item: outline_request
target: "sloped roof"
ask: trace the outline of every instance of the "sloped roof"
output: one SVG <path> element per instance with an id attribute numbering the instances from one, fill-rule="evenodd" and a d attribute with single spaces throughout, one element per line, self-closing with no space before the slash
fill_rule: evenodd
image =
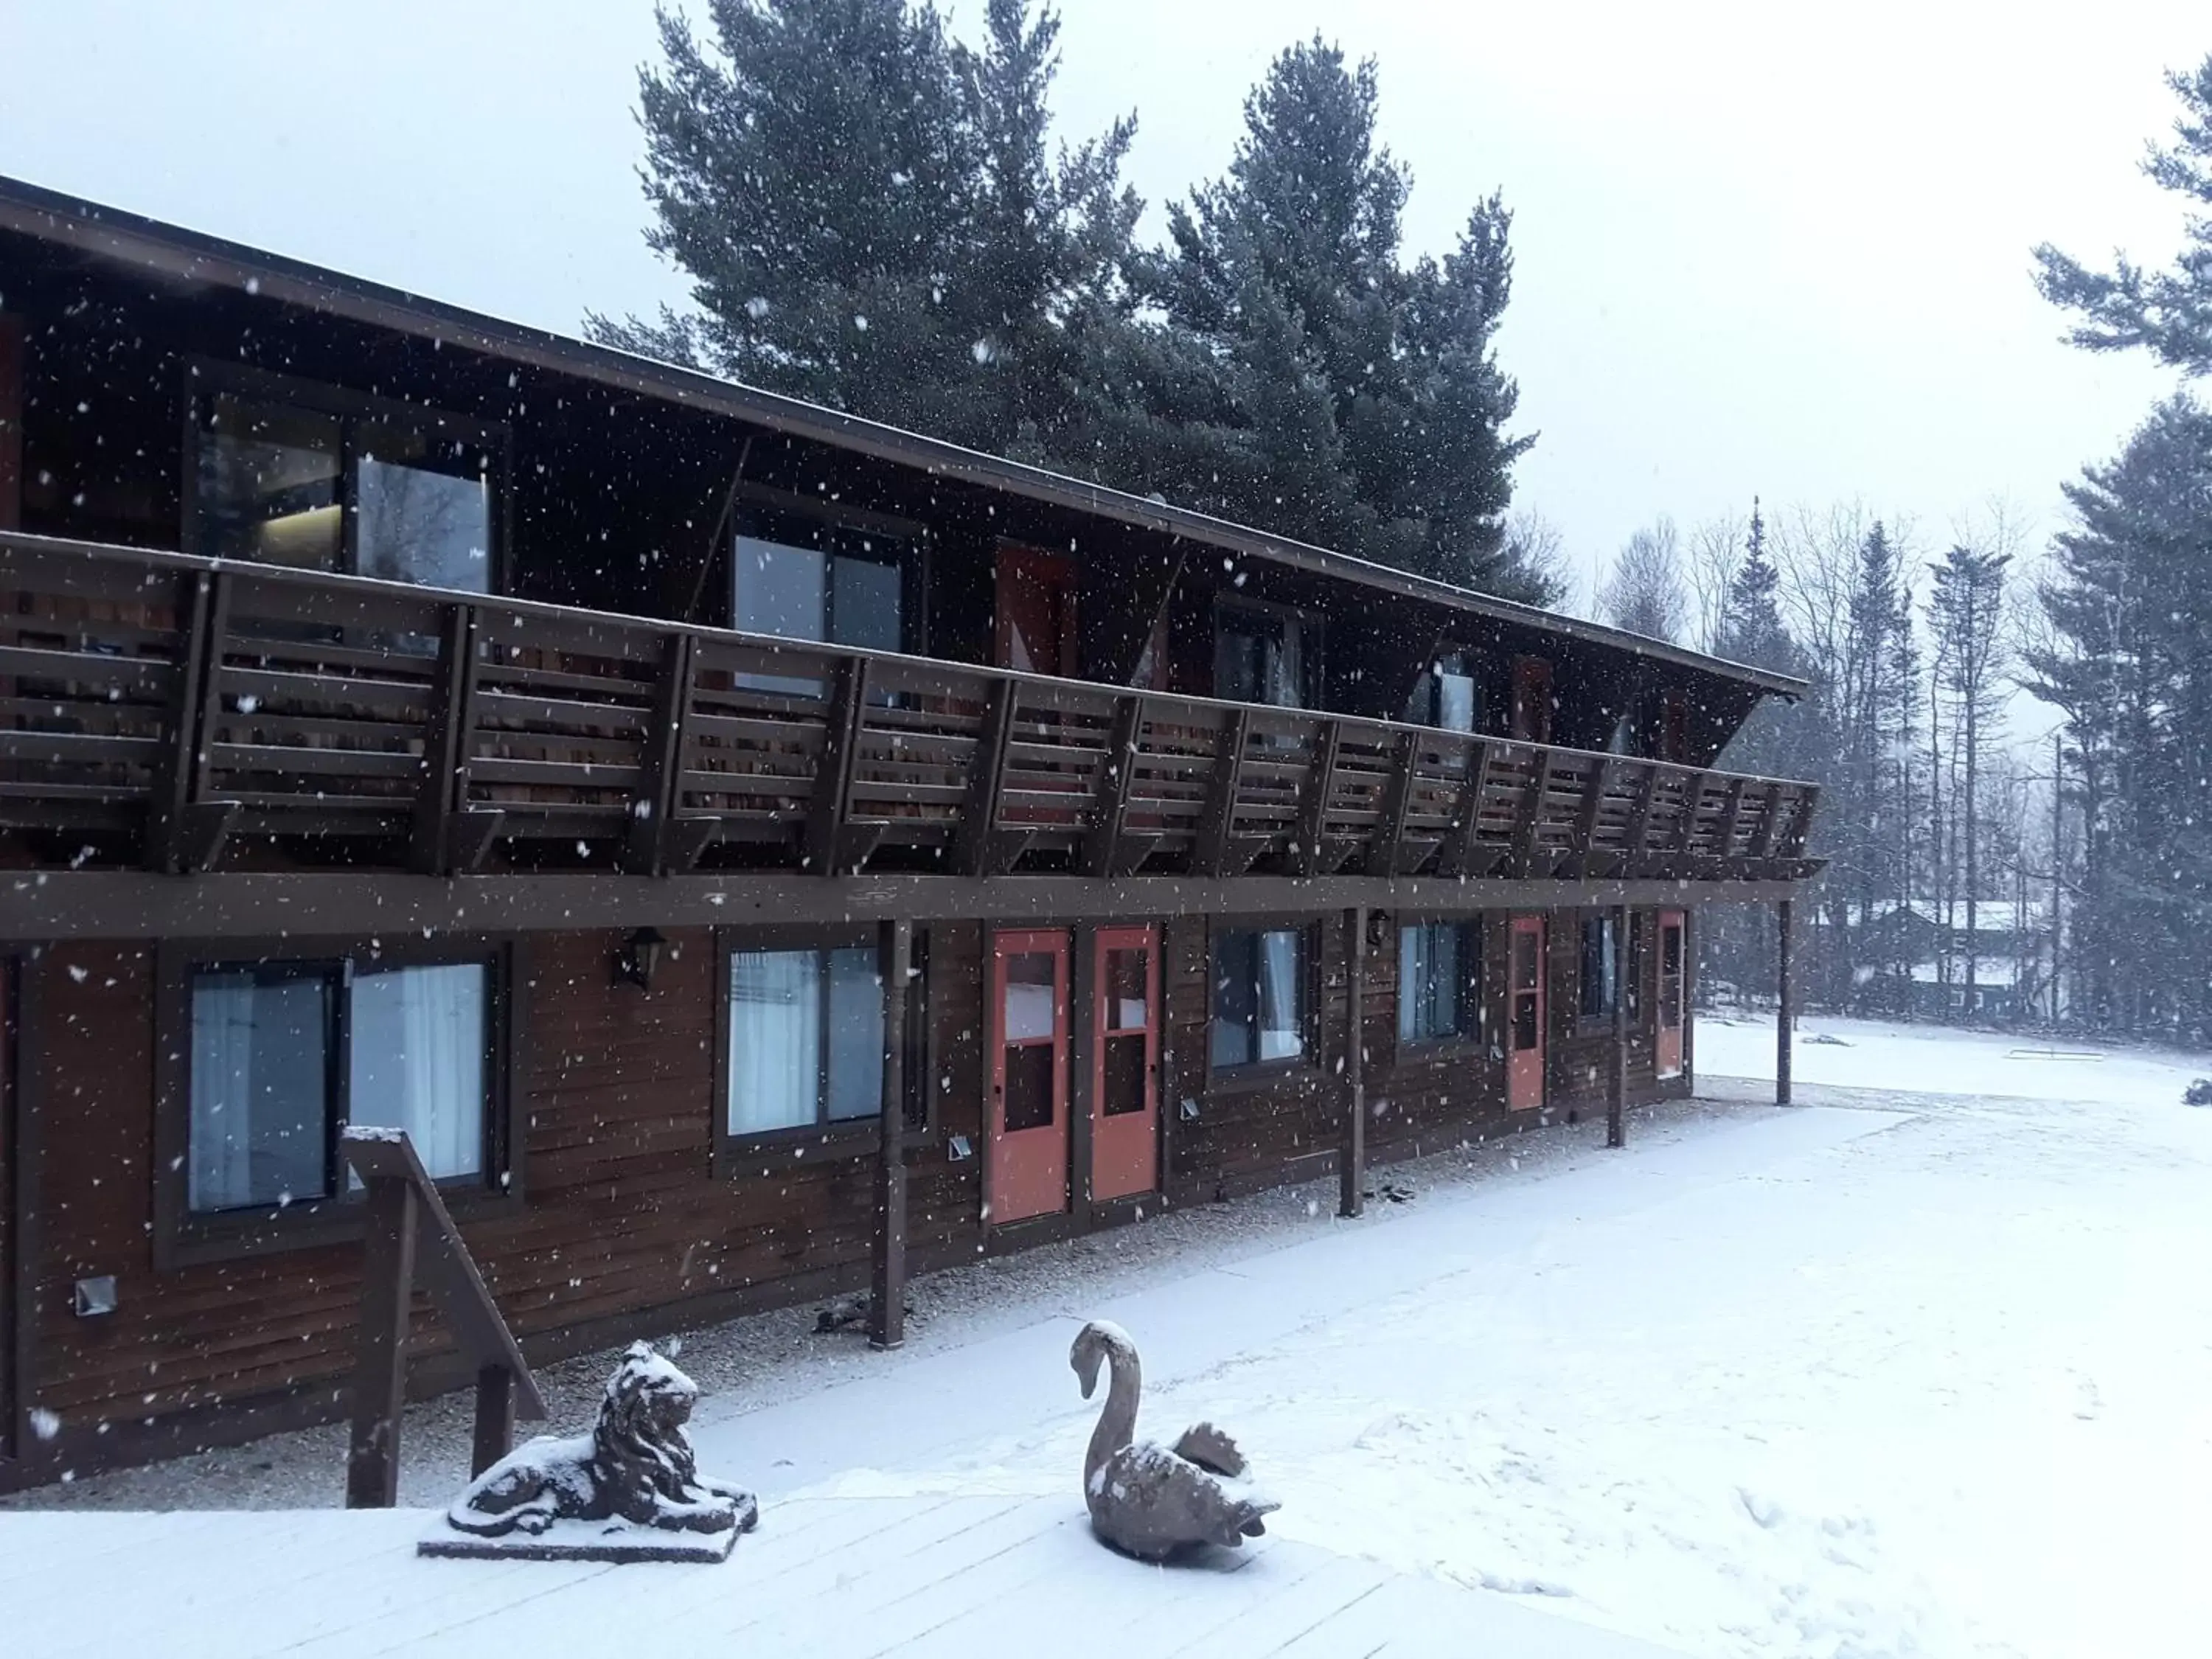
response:
<path id="1" fill-rule="evenodd" d="M 1800 678 L 1732 662 L 1634 633 L 1469 590 L 1253 528 L 619 349 L 502 319 L 0 175 L 0 227 L 122 263 L 258 294 L 262 296 L 728 416 L 770 429 L 1217 547 L 1520 626 L 1538 629 L 1733 680 L 1767 693 L 1795 697 L 1808 688 Z"/>

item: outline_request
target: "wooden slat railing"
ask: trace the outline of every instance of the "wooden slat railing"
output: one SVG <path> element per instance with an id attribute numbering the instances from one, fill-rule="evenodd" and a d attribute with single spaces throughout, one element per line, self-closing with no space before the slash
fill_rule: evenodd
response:
<path id="1" fill-rule="evenodd" d="M 516 1417 L 543 1421 L 546 1408 L 532 1372 L 431 1179 L 404 1130 L 347 1128 L 340 1142 L 345 1162 L 365 1187 L 362 1330 L 354 1383 L 346 1487 L 347 1508 L 391 1508 L 397 1501 L 408 1340 L 414 1290 L 420 1280 L 477 1376 L 471 1475 L 481 1474 L 510 1450 Z"/>
<path id="2" fill-rule="evenodd" d="M 986 876 L 1031 872 L 1776 879 L 1800 874 L 1817 792 L 1812 786 L 1329 714 L 1243 705 L 345 577 L 0 532 L 0 827 L 83 834 L 72 860 L 202 871 L 247 842 L 348 864 L 453 874 L 495 867 L 594 867 L 651 875 L 714 866 L 836 873 L 890 869 Z"/>

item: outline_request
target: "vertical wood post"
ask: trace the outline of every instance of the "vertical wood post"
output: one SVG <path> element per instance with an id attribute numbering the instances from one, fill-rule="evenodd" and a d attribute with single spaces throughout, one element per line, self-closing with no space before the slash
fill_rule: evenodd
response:
<path id="1" fill-rule="evenodd" d="M 346 1508 L 393 1508 L 397 1503 L 401 1420 L 404 1400 L 404 1350 L 410 1322 L 417 1233 L 416 1194 L 404 1178 L 372 1179 L 367 1196 L 362 1334 L 353 1387 L 353 1409 L 347 1474 Z"/>
<path id="2" fill-rule="evenodd" d="M 1613 967 L 1615 985 L 1613 1013 L 1613 1048 L 1607 1080 L 1607 1147 L 1619 1148 L 1625 1146 L 1625 1109 L 1628 1064 L 1629 1030 L 1626 1013 L 1629 999 L 1629 976 L 1632 968 L 1629 948 L 1630 912 L 1624 905 L 1614 909 Z"/>
<path id="3" fill-rule="evenodd" d="M 1777 902 L 1778 989 L 1778 1007 L 1776 1103 L 1785 1106 L 1792 1103 L 1792 1048 L 1795 1012 L 1792 963 L 1793 904 L 1786 898 Z"/>
<path id="4" fill-rule="evenodd" d="M 1073 927 L 1069 971 L 1068 1044 L 1068 1198 L 1071 1222 L 1076 1231 L 1088 1231 L 1093 1224 L 1094 1127 L 1097 1051 L 1096 1028 L 1097 1006 L 1097 923 L 1085 921 Z"/>
<path id="5" fill-rule="evenodd" d="M 480 1475 L 506 1456 L 512 1448 L 515 1418 L 514 1376 L 506 1364 L 495 1364 L 483 1365 L 477 1372 L 471 1478 Z"/>
<path id="6" fill-rule="evenodd" d="M 1367 908 L 1353 906 L 1344 912 L 1347 1007 L 1344 1064 L 1346 1112 L 1340 1155 L 1340 1215 L 1348 1218 L 1358 1217 L 1364 1209 L 1365 1111 L 1364 1075 L 1363 1009 L 1365 990 Z"/>
<path id="7" fill-rule="evenodd" d="M 912 948 L 912 922 L 902 920 L 881 924 L 878 932 L 879 974 L 883 982 L 884 1043 L 880 1147 L 876 1183 L 875 1229 L 868 1334 L 871 1347 L 893 1350 L 902 1344 L 906 1276 L 907 1175 L 904 1163 L 906 1016 Z"/>

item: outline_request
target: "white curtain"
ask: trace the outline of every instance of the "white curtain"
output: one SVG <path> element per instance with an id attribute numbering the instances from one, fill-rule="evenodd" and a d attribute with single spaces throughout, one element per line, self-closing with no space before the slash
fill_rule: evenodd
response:
<path id="1" fill-rule="evenodd" d="M 813 951 L 732 951 L 729 989 L 728 1129 L 734 1135 L 813 1123 L 820 1092 L 823 1034 L 822 953 Z"/>
<path id="2" fill-rule="evenodd" d="M 483 1173 L 488 967 L 477 962 L 356 973 L 351 992 L 350 1120 L 357 1124 L 406 1130 L 428 1174 L 438 1180 Z"/>
<path id="3" fill-rule="evenodd" d="M 196 978 L 191 996 L 191 1105 L 188 1204 L 193 1211 L 222 1210 L 252 1205 L 251 1137 L 254 985 L 246 975 L 205 975 Z"/>
<path id="4" fill-rule="evenodd" d="M 1260 1060 L 1292 1058 L 1302 1053 L 1304 1042 L 1299 968 L 1299 933 L 1295 930 L 1276 930 L 1261 935 Z"/>

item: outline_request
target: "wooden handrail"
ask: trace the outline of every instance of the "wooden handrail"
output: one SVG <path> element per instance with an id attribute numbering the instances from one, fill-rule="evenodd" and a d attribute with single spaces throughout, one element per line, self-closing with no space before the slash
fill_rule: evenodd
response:
<path id="1" fill-rule="evenodd" d="M 0 532 L 0 670 L 16 689 L 0 722 L 0 826 L 83 829 L 158 870 L 205 869 L 239 838 L 298 836 L 343 848 L 351 865 L 465 874 L 500 846 L 646 876 L 686 870 L 719 843 L 751 866 L 848 875 L 872 868 L 993 876 L 1034 872 L 1312 874 L 1351 867 L 1406 877 L 1619 872 L 1688 881 L 1792 873 L 1811 823 L 1813 786 L 1332 713 L 1257 706 L 344 576 Z"/>
<path id="2" fill-rule="evenodd" d="M 547 1411 L 533 1376 L 409 1136 L 402 1130 L 349 1126 L 340 1139 L 345 1162 L 367 1188 L 362 1320 L 355 1381 L 346 1486 L 347 1508 L 389 1508 L 396 1504 L 405 1375 L 405 1351 L 417 1273 L 477 1376 L 471 1475 L 481 1474 L 511 1449 L 514 1419 L 543 1420 Z"/>

